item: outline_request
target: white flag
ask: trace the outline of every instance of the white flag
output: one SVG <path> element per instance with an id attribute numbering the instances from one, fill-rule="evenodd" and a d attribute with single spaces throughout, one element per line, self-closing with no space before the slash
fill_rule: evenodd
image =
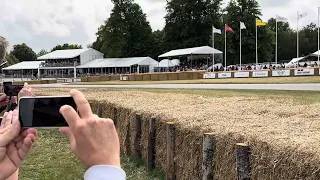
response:
<path id="1" fill-rule="evenodd" d="M 276 18 L 277 22 L 288 22 L 288 19 L 287 18 L 276 15 Z"/>
<path id="2" fill-rule="evenodd" d="M 222 34 L 221 29 L 216 29 L 213 25 L 212 27 L 213 33 Z"/>
<path id="3" fill-rule="evenodd" d="M 240 29 L 246 29 L 246 27 L 244 23 L 242 22 L 240 22 Z"/>
<path id="4" fill-rule="evenodd" d="M 307 16 L 309 14 L 306 13 L 302 13 L 304 14 L 300 14 L 298 15 L 298 19 L 301 19 Z"/>

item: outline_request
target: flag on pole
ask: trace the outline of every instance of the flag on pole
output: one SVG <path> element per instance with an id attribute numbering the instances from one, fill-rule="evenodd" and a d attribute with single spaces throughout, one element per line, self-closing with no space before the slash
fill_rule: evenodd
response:
<path id="1" fill-rule="evenodd" d="M 244 23 L 242 22 L 240 22 L 240 29 L 246 29 L 246 27 Z"/>
<path id="2" fill-rule="evenodd" d="M 266 26 L 266 23 L 261 20 L 257 19 L 256 20 L 256 26 Z"/>
<path id="3" fill-rule="evenodd" d="M 288 22 L 288 19 L 284 17 L 276 15 L 276 18 L 277 22 Z"/>
<path id="4" fill-rule="evenodd" d="M 234 32 L 234 31 L 230 26 L 226 25 L 225 26 L 225 30 L 230 32 Z"/>
<path id="5" fill-rule="evenodd" d="M 242 70 L 242 38 L 241 31 L 242 29 L 246 29 L 246 27 L 244 23 L 242 22 L 240 22 L 240 70 Z"/>
<path id="6" fill-rule="evenodd" d="M 305 13 L 301 13 L 303 14 L 298 14 L 298 20 L 299 20 L 307 16 L 309 14 Z"/>
<path id="7" fill-rule="evenodd" d="M 213 26 L 212 25 L 213 33 L 222 34 L 221 29 L 217 29 Z"/>

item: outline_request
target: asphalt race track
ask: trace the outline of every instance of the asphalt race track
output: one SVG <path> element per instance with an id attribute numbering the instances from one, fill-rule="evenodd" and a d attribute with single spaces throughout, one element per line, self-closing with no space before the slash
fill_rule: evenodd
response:
<path id="1" fill-rule="evenodd" d="M 75 84 L 70 85 L 66 84 L 48 84 L 30 85 L 31 87 L 54 88 L 54 87 L 59 88 L 95 88 L 93 87 L 100 88 L 131 88 L 138 89 L 142 88 L 149 89 L 235 89 L 258 90 L 290 90 L 313 91 L 320 91 L 320 83 L 315 83 L 311 84 L 159 84 L 137 85 L 80 85 L 82 84 L 74 85 Z"/>

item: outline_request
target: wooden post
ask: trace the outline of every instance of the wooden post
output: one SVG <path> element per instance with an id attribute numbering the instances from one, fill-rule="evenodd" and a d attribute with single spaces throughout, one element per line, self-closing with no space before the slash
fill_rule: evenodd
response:
<path id="1" fill-rule="evenodd" d="M 215 134 L 213 133 L 205 133 L 203 139 L 203 153 L 202 170 L 203 174 L 202 175 L 202 179 L 205 180 L 212 180 L 214 176 L 213 167 L 214 159 L 213 161 L 214 156 L 215 146 Z"/>
<path id="2" fill-rule="evenodd" d="M 148 155 L 147 162 L 148 170 L 150 171 L 154 169 L 155 167 L 155 147 L 156 133 L 155 118 L 151 118 L 149 122 L 148 145 Z"/>
<path id="3" fill-rule="evenodd" d="M 251 171 L 250 158 L 250 148 L 248 144 L 244 143 L 237 143 L 236 146 L 236 168 L 237 170 L 238 180 L 249 180 L 251 179 L 250 175 Z"/>
<path id="4" fill-rule="evenodd" d="M 113 110 L 114 114 L 113 119 L 115 127 L 117 128 L 118 120 L 118 112 L 116 107 L 114 107 Z"/>
<path id="5" fill-rule="evenodd" d="M 101 119 L 102 115 L 102 105 L 99 101 L 97 110 L 97 114 Z"/>
<path id="6" fill-rule="evenodd" d="M 135 121 L 135 127 L 134 144 L 134 153 L 135 157 L 140 158 L 141 158 L 142 154 L 141 153 L 141 116 L 140 114 L 136 114 Z"/>
<path id="7" fill-rule="evenodd" d="M 174 161 L 175 153 L 175 130 L 174 123 L 172 122 L 167 122 L 166 127 L 166 148 L 167 157 L 166 164 L 166 180 L 174 180 L 176 179 L 175 174 L 175 165 Z"/>

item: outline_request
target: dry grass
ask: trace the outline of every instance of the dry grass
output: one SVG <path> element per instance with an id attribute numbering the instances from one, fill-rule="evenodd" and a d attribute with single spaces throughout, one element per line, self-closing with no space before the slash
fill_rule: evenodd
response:
<path id="1" fill-rule="evenodd" d="M 320 83 L 320 78 L 317 76 L 307 76 L 305 77 L 280 77 L 258 78 L 246 78 L 214 79 L 210 79 L 188 80 L 182 80 L 160 81 L 111 81 L 95 82 L 91 82 L 71 83 L 74 84 L 79 84 L 100 85 L 126 85 L 147 84 L 281 84 L 302 83 Z"/>
<path id="2" fill-rule="evenodd" d="M 270 98 L 266 95 L 245 95 L 237 94 L 237 96 L 222 97 L 208 96 L 204 95 L 166 92 L 165 94 L 161 93 L 155 93 L 144 91 L 106 91 L 98 89 L 94 90 L 84 89 L 83 90 L 88 98 L 120 105 L 125 108 L 148 114 L 155 114 L 163 121 L 169 120 L 174 121 L 178 124 L 178 143 L 177 147 L 184 147 L 187 149 L 178 149 L 182 152 L 177 153 L 177 162 L 179 162 L 177 171 L 182 179 L 188 177 L 200 177 L 195 168 L 199 167 L 199 162 L 201 143 L 201 133 L 206 132 L 215 132 L 219 134 L 219 150 L 217 150 L 217 160 L 222 160 L 214 167 L 217 171 L 216 178 L 221 180 L 229 176 L 232 180 L 235 176 L 233 155 L 233 143 L 239 141 L 249 141 L 253 147 L 253 179 L 315 179 L 319 178 L 318 164 L 320 161 L 318 154 L 320 154 L 320 123 L 318 111 L 320 107 L 320 103 L 318 101 L 301 103 L 292 96 L 288 95 L 284 97 Z M 39 89 L 37 93 L 52 95 L 61 95 L 67 93 L 66 89 Z M 189 170 L 195 170 L 186 173 L 187 166 L 191 166 Z M 163 166 L 163 162 L 159 162 L 160 166 Z M 226 168 L 233 169 L 226 172 Z M 313 94 L 315 99 L 318 96 Z"/>

